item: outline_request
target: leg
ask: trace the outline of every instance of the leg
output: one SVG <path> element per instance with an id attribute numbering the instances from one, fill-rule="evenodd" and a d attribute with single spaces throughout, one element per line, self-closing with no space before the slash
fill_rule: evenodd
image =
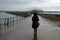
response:
<path id="1" fill-rule="evenodd" d="M 34 40 L 37 40 L 37 28 L 34 28 Z"/>
<path id="2" fill-rule="evenodd" d="M 37 33 L 37 28 L 34 28 L 34 33 Z"/>

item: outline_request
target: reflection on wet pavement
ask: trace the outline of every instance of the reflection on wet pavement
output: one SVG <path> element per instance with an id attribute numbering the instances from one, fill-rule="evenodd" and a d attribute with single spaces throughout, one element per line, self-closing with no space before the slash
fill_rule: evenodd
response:
<path id="1" fill-rule="evenodd" d="M 31 28 L 32 23 L 31 18 L 33 17 L 27 17 L 22 24 L 18 24 L 16 27 L 17 28 L 15 28 L 11 31 L 6 33 L 5 35 L 0 37 L 0 40 L 32 40 L 34 36 L 34 33 L 32 27 Z M 37 31 L 38 31 L 37 34 L 37 40 L 60 40 L 60 29 L 54 22 L 50 22 L 50 20 L 48 20 L 39 16 L 40 22 L 39 20 L 40 25 Z"/>

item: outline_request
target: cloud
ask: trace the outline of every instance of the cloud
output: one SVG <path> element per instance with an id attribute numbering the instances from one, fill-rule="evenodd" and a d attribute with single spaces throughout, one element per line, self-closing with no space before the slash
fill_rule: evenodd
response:
<path id="1" fill-rule="evenodd" d="M 60 0 L 0 0 L 0 6 L 1 4 L 0 9 L 1 10 L 29 10 L 36 8 L 46 10 L 60 10 Z M 32 9 L 30 9 L 30 8 L 31 8 Z"/>

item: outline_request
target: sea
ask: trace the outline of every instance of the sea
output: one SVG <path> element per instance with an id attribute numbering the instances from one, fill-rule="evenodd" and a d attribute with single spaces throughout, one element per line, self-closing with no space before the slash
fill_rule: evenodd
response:
<path id="1" fill-rule="evenodd" d="M 12 20 L 13 22 L 13 16 L 15 21 L 16 19 L 17 21 L 17 16 L 19 20 L 23 19 L 25 17 L 15 15 L 9 14 L 5 12 L 0 12 L 0 25 L 5 23 L 5 21 L 6 21 L 7 24 L 7 20 L 4 19 L 7 19 L 5 18 L 11 18 L 11 22 Z M 9 20 L 10 20 L 10 19 L 9 19 Z"/>

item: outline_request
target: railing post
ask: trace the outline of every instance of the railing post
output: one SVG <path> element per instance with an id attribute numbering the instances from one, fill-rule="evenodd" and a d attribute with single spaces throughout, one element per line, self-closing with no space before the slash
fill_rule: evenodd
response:
<path id="1" fill-rule="evenodd" d="M 21 18 L 21 23 L 22 21 L 22 16 Z"/>
<path id="2" fill-rule="evenodd" d="M 1 23 L 0 25 L 0 31 L 1 29 Z"/>
<path id="3" fill-rule="evenodd" d="M 9 18 L 9 27 L 10 25 L 10 16 Z"/>
<path id="4" fill-rule="evenodd" d="M 0 20 L 0 37 L 1 35 L 1 18 Z"/>
<path id="5" fill-rule="evenodd" d="M 1 23 L 0 25 L 0 31 L 1 29 Z"/>
<path id="6" fill-rule="evenodd" d="M 9 27 L 9 18 L 7 18 L 7 27 Z"/>
<path id="7" fill-rule="evenodd" d="M 18 16 L 17 18 L 17 24 L 18 22 Z"/>
<path id="8" fill-rule="evenodd" d="M 14 16 L 13 18 L 13 27 L 14 25 Z"/>
<path id="9" fill-rule="evenodd" d="M 11 16 L 10 18 L 10 27 L 11 25 Z"/>
<path id="10" fill-rule="evenodd" d="M 21 17 L 19 17 L 19 22 L 21 22 Z"/>
<path id="11" fill-rule="evenodd" d="M 6 26 L 6 17 L 4 20 L 4 26 Z"/>
<path id="12" fill-rule="evenodd" d="M 0 31 L 1 29 L 1 18 L 0 20 Z"/>

